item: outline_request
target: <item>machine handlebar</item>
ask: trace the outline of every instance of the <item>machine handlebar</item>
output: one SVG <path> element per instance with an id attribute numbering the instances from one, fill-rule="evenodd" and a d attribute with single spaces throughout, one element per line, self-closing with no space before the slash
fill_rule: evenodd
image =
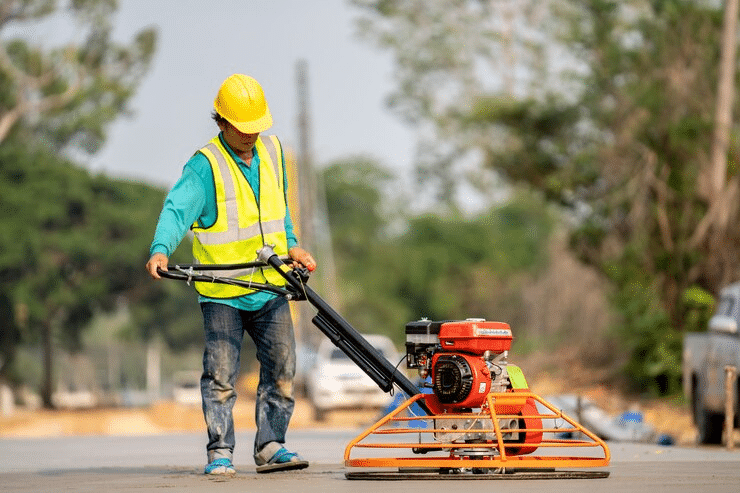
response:
<path id="1" fill-rule="evenodd" d="M 265 246 L 257 252 L 258 261 L 238 264 L 202 265 L 189 264 L 168 266 L 168 271 L 157 270 L 162 277 L 179 280 L 211 282 L 234 285 L 252 289 L 269 291 L 284 296 L 290 300 L 306 300 L 319 312 L 312 320 L 313 324 L 368 375 L 384 392 L 390 392 L 395 384 L 410 397 L 420 393 L 419 388 L 413 383 L 376 349 L 353 327 L 306 284 L 309 274 L 306 268 L 288 269 L 285 263 L 290 257 L 281 257 L 276 254 L 271 246 Z M 280 287 L 268 284 L 257 283 L 209 274 L 196 273 L 203 271 L 231 270 L 271 266 L 286 280 L 286 287 Z M 426 413 L 431 413 L 422 399 L 419 403 Z"/>

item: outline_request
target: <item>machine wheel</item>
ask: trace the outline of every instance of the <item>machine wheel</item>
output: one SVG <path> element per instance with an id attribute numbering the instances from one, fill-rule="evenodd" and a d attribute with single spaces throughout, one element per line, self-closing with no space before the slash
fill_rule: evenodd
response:
<path id="1" fill-rule="evenodd" d="M 519 447 L 509 449 L 508 453 L 512 455 L 523 455 L 530 454 L 537 450 L 539 444 L 541 443 L 543 434 L 542 431 L 524 431 L 528 429 L 542 429 L 542 420 L 538 418 L 519 419 L 519 428 L 521 429 L 519 442 L 530 445 Z M 520 412 L 520 415 L 538 415 L 535 399 L 528 398 L 525 405 Z"/>
<path id="2" fill-rule="evenodd" d="M 698 385 L 693 389 L 694 401 L 693 406 L 695 423 L 698 430 L 698 442 L 701 444 L 721 444 L 724 419 L 724 415 L 707 410 L 704 406 L 703 393 Z"/>

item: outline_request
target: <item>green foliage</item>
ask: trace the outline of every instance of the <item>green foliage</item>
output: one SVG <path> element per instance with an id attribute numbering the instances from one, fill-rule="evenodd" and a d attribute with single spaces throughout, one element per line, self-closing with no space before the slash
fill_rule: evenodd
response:
<path id="1" fill-rule="evenodd" d="M 355 160 L 345 160 L 333 163 L 323 171 L 327 204 L 332 228 L 342 233 L 334 235 L 335 247 L 349 256 L 360 257 L 368 253 L 368 238 L 375 238 L 382 235 L 387 220 L 382 205 L 382 191 L 391 181 L 392 177 L 389 172 L 380 168 L 371 161 L 362 157 Z"/>
<path id="2" fill-rule="evenodd" d="M 8 0 L 0 7 L 0 30 L 4 34 L 0 43 L 0 190 L 0 281 L 17 323 L 2 328 L 21 337 L 6 337 L 5 360 L 12 362 L 18 343 L 43 346 L 44 378 L 42 396 L 45 406 L 51 406 L 53 351 L 57 343 L 73 351 L 82 349 L 82 332 L 96 312 L 113 308 L 121 295 L 131 301 L 145 297 L 150 284 L 142 267 L 148 256 L 148 239 L 163 197 L 162 191 L 137 184 L 91 176 L 65 159 L 69 149 L 93 154 L 104 141 L 107 125 L 127 111 L 127 103 L 148 68 L 157 43 L 154 29 L 141 30 L 128 46 L 113 42 L 111 19 L 118 3 L 114 0 L 78 0 L 60 5 L 53 0 Z M 60 47 L 39 46 L 31 42 L 35 22 L 61 20 L 75 22 L 75 41 Z M 8 364 L 0 368 L 0 375 L 13 375 L 13 369 Z M 16 28 L 11 39 L 7 28 Z"/>
<path id="3" fill-rule="evenodd" d="M 611 140 L 600 156 L 604 186 L 590 195 L 594 214 L 573 241 L 586 261 L 602 266 L 615 282 L 618 293 L 614 305 L 623 318 L 622 334 L 631 354 L 628 371 L 637 387 L 663 394 L 680 391 L 681 333 L 704 326 L 712 306 L 710 292 L 718 290 L 704 250 L 691 246 L 691 237 L 707 210 L 699 185 L 699 173 L 706 165 L 710 146 L 722 11 L 706 3 L 672 0 L 640 5 L 637 18 L 628 19 L 617 2 L 581 1 L 591 33 L 578 41 L 594 56 L 583 105 L 595 125 Z M 616 243 L 622 250 L 613 250 Z"/>
<path id="4" fill-rule="evenodd" d="M 692 285 L 683 293 L 682 300 L 683 306 L 685 307 L 684 326 L 686 332 L 701 332 L 707 330 L 709 320 L 713 314 L 716 302 L 715 297 L 709 292 L 697 285 Z"/>
<path id="5" fill-rule="evenodd" d="M 19 124 L 47 143 L 59 149 L 74 147 L 83 152 L 95 153 L 104 140 L 106 128 L 112 121 L 128 111 L 127 103 L 148 68 L 156 48 L 156 31 L 152 28 L 141 30 L 127 46 L 113 41 L 111 19 L 117 7 L 116 0 L 76 0 L 68 4 L 59 5 L 53 1 L 16 1 L 5 1 L 0 12 L 0 30 L 9 26 L 21 26 L 16 32 L 21 34 L 0 44 L 0 50 L 5 51 L 0 58 L 0 141 L 6 138 L 11 129 Z M 33 32 L 35 22 L 69 20 L 75 23 L 75 40 L 82 40 L 76 45 L 72 43 L 58 47 L 38 46 L 30 43 L 23 34 Z"/>
<path id="6" fill-rule="evenodd" d="M 146 291 L 140 292 L 135 301 L 130 307 L 133 322 L 121 336 L 123 339 L 135 341 L 148 340 L 158 334 L 164 341 L 168 348 L 176 352 L 181 352 L 201 344 L 203 336 L 202 318 L 196 295 L 190 287 L 183 283 L 167 281 L 155 282 L 149 280 L 149 285 Z"/>
<path id="7" fill-rule="evenodd" d="M 528 271 L 532 271 L 546 263 L 544 248 L 550 233 L 549 218 L 532 202 L 526 203 L 521 196 L 513 201 L 473 218 L 424 216 L 409 220 L 408 232 L 397 239 L 397 244 L 402 256 L 407 256 L 404 262 L 396 267 L 403 277 L 397 292 L 409 304 L 413 312 L 434 319 L 457 319 L 472 316 L 496 318 L 498 314 L 485 309 L 485 305 L 492 302 L 491 293 L 478 285 L 488 276 L 500 280 Z"/>
<path id="8" fill-rule="evenodd" d="M 121 266 L 145 262 L 140 238 L 142 225 L 135 222 L 136 214 L 127 215 L 120 209 L 142 200 L 160 199 L 162 193 L 144 189 L 137 190 L 125 183 L 109 182 L 105 188 L 100 187 L 103 179 L 90 177 L 86 172 L 40 149 L 33 149 L 6 141 L 0 148 L 0 179 L 6 192 L 1 202 L 5 212 L 0 220 L 0 229 L 13 233 L 3 238 L 2 249 L 5 253 L 0 268 L 5 282 L 12 287 L 15 301 L 23 306 L 26 319 L 23 324 L 29 329 L 56 320 L 64 328 L 66 344 L 75 349 L 79 346 L 78 330 L 89 320 L 96 305 L 109 306 L 122 284 L 129 286 L 139 275 L 123 281 L 115 275 L 131 276 L 133 270 Z M 31 329 L 25 336 L 27 342 L 35 342 L 35 330 Z M 116 186 L 116 200 L 111 200 L 105 191 Z"/>
<path id="9" fill-rule="evenodd" d="M 661 303 L 661 292 L 664 288 L 659 279 L 651 276 L 649 272 L 640 269 L 635 250 L 628 249 L 620 260 L 607 265 L 605 269 L 616 287 L 612 301 L 620 316 L 619 324 L 613 329 L 630 355 L 625 370 L 636 390 L 650 392 L 656 395 L 673 395 L 681 391 L 681 366 L 682 332 L 676 331 L 670 312 Z M 677 310 L 682 314 L 683 326 L 687 331 L 705 330 L 714 308 L 715 300 L 711 294 L 695 284 L 683 292 Z"/>
<path id="10" fill-rule="evenodd" d="M 658 288 L 647 275 L 629 272 L 621 266 L 615 264 L 606 269 L 617 286 L 614 296 L 614 304 L 621 317 L 619 324 L 614 330 L 629 355 L 625 370 L 635 390 L 642 392 L 647 391 L 658 395 L 675 394 L 681 390 L 681 351 L 682 345 L 680 334 L 673 330 L 669 314 L 659 303 Z"/>
<path id="11" fill-rule="evenodd" d="M 706 177 L 709 166 L 723 15 L 721 3 L 685 0 L 636 1 L 596 0 L 517 2 L 517 11 L 505 11 L 507 2 L 445 2 L 436 6 L 414 0 L 391 2 L 353 0 L 366 14 L 360 23 L 364 33 L 396 56 L 398 89 L 391 102 L 404 116 L 431 131 L 419 168 L 445 188 L 472 175 L 460 172 L 460 161 L 470 167 L 470 156 L 482 156 L 479 166 L 511 182 L 540 191 L 547 200 L 571 207 L 577 225 L 570 243 L 582 260 L 602 269 L 613 281 L 617 292 L 613 307 L 624 319 L 620 330 L 631 354 L 629 373 L 636 386 L 662 393 L 678 390 L 681 333 L 704 325 L 710 309 L 709 296 L 740 273 L 740 258 L 724 253 L 740 248 L 736 199 L 728 207 L 729 223 L 714 235 L 722 240 L 702 246 L 696 239 L 708 207 Z M 734 177 L 737 149 L 731 147 L 727 175 Z M 511 74 L 525 74 L 514 91 Z M 486 78 L 500 74 L 501 84 L 491 84 Z M 740 114 L 740 102 L 735 98 L 733 115 Z M 731 141 L 737 144 L 736 126 L 733 122 Z M 490 74 L 484 67 L 499 67 L 511 64 Z M 527 37 L 532 31 L 542 35 L 536 41 Z M 450 29 L 455 33 L 447 37 L 437 35 Z M 437 55 L 442 63 L 430 63 Z"/>
<path id="12" fill-rule="evenodd" d="M 117 308 L 120 297 L 125 297 L 133 308 L 138 336 L 146 340 L 159 331 L 174 348 L 182 348 L 198 340 L 199 332 L 194 326 L 200 318 L 190 290 L 176 283 L 163 287 L 152 281 L 143 267 L 146 262 L 152 233 L 164 196 L 163 190 L 136 183 L 92 175 L 42 148 L 8 139 L 0 145 L 0 211 L 0 277 L 14 313 L 20 314 L 17 321 L 21 337 L 12 338 L 12 327 L 7 328 L 6 360 L 10 361 L 18 343 L 35 346 L 41 343 L 43 331 L 52 330 L 61 346 L 73 351 L 82 350 L 82 333 L 96 313 Z M 171 320 L 162 318 L 161 306 L 171 306 L 174 315 Z M 188 317 L 196 322 L 185 322 Z"/>
<path id="13" fill-rule="evenodd" d="M 452 214 L 445 216 L 430 214 L 407 218 L 398 210 L 389 210 L 385 196 L 398 195 L 398 191 L 381 193 L 390 176 L 375 164 L 363 160 L 358 162 L 344 161 L 325 168 L 323 179 L 326 185 L 328 210 L 340 278 L 343 307 L 353 325 L 362 331 L 386 333 L 401 344 L 404 324 L 422 317 L 440 320 L 473 317 L 501 319 L 508 303 L 506 287 L 527 272 L 535 272 L 547 262 L 545 247 L 553 224 L 542 201 L 525 194 L 518 194 L 509 202 L 473 217 Z M 401 233 L 389 234 L 390 226 L 402 229 Z"/>
<path id="14" fill-rule="evenodd" d="M 358 23 L 361 33 L 395 57 L 397 87 L 389 99 L 389 105 L 404 117 L 422 128 L 417 166 L 427 186 L 435 186 L 441 198 L 452 201 L 455 187 L 466 180 L 478 186 L 480 173 L 470 173 L 471 156 L 482 156 L 478 165 L 514 182 L 531 183 L 559 202 L 584 180 L 594 180 L 590 159 L 579 159 L 583 151 L 571 134 L 578 133 L 574 125 L 581 117 L 570 85 L 563 78 L 554 82 L 554 73 L 571 64 L 569 59 L 559 64 L 559 44 L 550 34 L 560 22 L 549 13 L 550 6 L 560 1 L 483 2 L 468 0 L 449 2 L 352 0 L 363 14 Z M 553 96 L 553 84 L 563 90 L 562 95 Z"/>
<path id="15" fill-rule="evenodd" d="M 572 143 L 577 139 L 573 134 L 573 127 L 579 119 L 578 107 L 551 99 L 541 102 L 534 100 L 518 100 L 504 95 L 485 95 L 476 99 L 469 115 L 463 116 L 468 122 L 467 127 L 478 127 L 480 132 L 492 133 L 498 137 L 481 146 L 487 156 L 482 166 L 496 169 L 512 182 L 528 184 L 544 192 L 549 199 L 566 203 L 573 190 L 580 186 L 589 186 L 599 177 L 593 162 L 580 156 L 580 149 L 573 149 Z"/>

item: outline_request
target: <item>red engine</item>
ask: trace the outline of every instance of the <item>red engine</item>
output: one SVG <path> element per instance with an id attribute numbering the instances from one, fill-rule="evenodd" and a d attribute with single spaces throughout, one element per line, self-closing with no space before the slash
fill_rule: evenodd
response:
<path id="1" fill-rule="evenodd" d="M 428 404 L 436 411 L 444 410 L 451 411 L 481 407 L 490 392 L 505 392 L 510 386 L 506 365 L 507 355 L 511 345 L 512 333 L 508 324 L 477 319 L 470 319 L 463 321 L 435 322 L 424 320 L 407 324 L 406 331 L 407 367 L 418 369 L 422 377 L 430 376 L 434 395 L 434 399 L 427 399 Z"/>

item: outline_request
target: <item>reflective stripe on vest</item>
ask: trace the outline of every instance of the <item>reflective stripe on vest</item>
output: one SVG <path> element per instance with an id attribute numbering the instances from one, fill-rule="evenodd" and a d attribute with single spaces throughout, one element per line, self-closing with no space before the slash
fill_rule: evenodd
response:
<path id="1" fill-rule="evenodd" d="M 279 142 L 275 136 L 259 137 L 255 149 L 260 159 L 260 199 L 258 204 L 248 182 L 217 136 L 199 151 L 209 160 L 213 173 L 216 192 L 217 218 L 214 224 L 205 229 L 194 224 L 193 254 L 197 264 L 241 263 L 256 259 L 256 251 L 265 244 L 274 244 L 276 253 L 282 255 L 287 253 L 287 240 L 284 227 L 286 211 L 282 154 Z M 257 282 L 284 285 L 285 279 L 271 269 L 254 268 L 228 271 L 202 271 L 206 274 Z M 227 298 L 241 296 L 253 291 L 240 287 L 196 281 L 195 288 L 200 294 L 215 298 Z"/>

